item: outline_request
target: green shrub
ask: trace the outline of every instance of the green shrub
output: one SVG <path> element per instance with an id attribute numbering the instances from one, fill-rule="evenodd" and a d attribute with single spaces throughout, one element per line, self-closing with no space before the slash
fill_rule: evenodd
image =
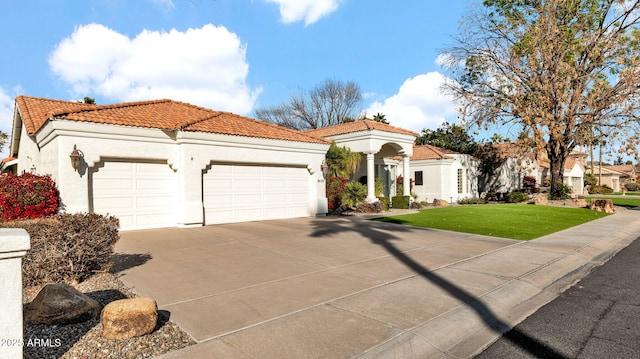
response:
<path id="1" fill-rule="evenodd" d="M 365 202 L 361 203 L 356 206 L 356 212 L 363 213 L 379 213 L 385 210 L 384 208 L 385 204 L 379 201 L 369 203 L 371 202 Z"/>
<path id="2" fill-rule="evenodd" d="M 374 185 L 374 189 L 376 197 L 382 197 L 383 195 L 384 189 L 384 185 L 382 177 L 376 177 L 375 180 Z"/>
<path id="3" fill-rule="evenodd" d="M 598 186 L 597 185 L 589 187 L 589 193 L 592 194 L 609 194 L 613 193 L 613 191 L 610 187 L 605 184 L 606 185 Z"/>
<path id="4" fill-rule="evenodd" d="M 104 269 L 110 261 L 115 243 L 119 238 L 118 231 L 119 223 L 117 217 L 107 217 L 96 214 L 62 214 L 45 218 L 13 221 L 0 224 L 1 228 L 24 228 L 30 235 L 31 246 L 23 260 L 23 283 L 24 287 L 41 285 L 52 282 L 63 282 L 70 283 L 82 281 L 89 277 L 96 271 Z"/>
<path id="5" fill-rule="evenodd" d="M 487 202 L 488 201 L 484 198 L 462 198 L 464 199 L 459 199 L 457 203 L 462 205 L 481 204 L 486 204 Z"/>
<path id="6" fill-rule="evenodd" d="M 519 203 L 524 202 L 529 200 L 529 197 L 527 193 L 521 192 L 519 192 L 515 191 L 517 192 L 512 192 L 507 195 L 507 202 L 510 203 Z"/>
<path id="7" fill-rule="evenodd" d="M 410 196 L 393 196 L 392 199 L 391 203 L 393 208 L 400 209 L 409 209 L 410 200 Z"/>
<path id="8" fill-rule="evenodd" d="M 378 197 L 379 201 L 383 203 L 385 212 L 386 211 L 388 211 L 390 206 L 390 198 L 388 197 Z"/>
<path id="9" fill-rule="evenodd" d="M 627 190 L 630 191 L 639 191 L 640 189 L 640 184 L 632 182 L 628 183 L 627 183 L 624 185 Z"/>
<path id="10" fill-rule="evenodd" d="M 347 183 L 345 187 L 344 191 L 341 196 L 341 201 L 342 205 L 346 206 L 355 207 L 366 199 L 367 193 L 367 187 L 359 182 L 352 181 Z"/>

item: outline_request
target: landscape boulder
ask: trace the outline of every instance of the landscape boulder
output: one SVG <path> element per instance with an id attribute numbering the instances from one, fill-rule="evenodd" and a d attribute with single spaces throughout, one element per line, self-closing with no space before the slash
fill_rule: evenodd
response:
<path id="1" fill-rule="evenodd" d="M 543 193 L 539 193 L 535 195 L 533 199 L 535 205 L 547 205 L 549 204 L 548 195 L 549 194 Z"/>
<path id="2" fill-rule="evenodd" d="M 436 207 L 445 207 L 449 205 L 449 203 L 445 200 L 439 199 L 435 199 L 433 203 L 433 206 Z"/>
<path id="3" fill-rule="evenodd" d="M 585 199 L 581 198 L 574 198 L 576 199 L 572 199 L 573 205 L 574 207 L 583 208 L 587 207 L 587 203 Z"/>
<path id="4" fill-rule="evenodd" d="M 104 337 L 111 339 L 127 339 L 148 334 L 154 330 L 158 319 L 157 306 L 156 302 L 151 298 L 130 298 L 115 301 L 108 304 L 104 307 L 101 316 Z"/>
<path id="5" fill-rule="evenodd" d="M 31 324 L 62 325 L 82 322 L 95 317 L 100 313 L 100 304 L 95 300 L 80 292 L 71 286 L 66 284 L 47 284 L 38 294 L 34 300 L 26 306 L 25 317 L 26 322 Z"/>
<path id="6" fill-rule="evenodd" d="M 610 199 L 593 199 L 590 203 L 588 208 L 595 211 L 604 212 L 610 214 L 615 213 L 615 209 L 613 203 Z"/>

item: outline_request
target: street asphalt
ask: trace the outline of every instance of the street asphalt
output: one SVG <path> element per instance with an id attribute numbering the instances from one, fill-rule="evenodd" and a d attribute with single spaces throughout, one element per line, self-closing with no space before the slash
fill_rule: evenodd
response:
<path id="1" fill-rule="evenodd" d="M 479 359 L 518 358 L 640 358 L 640 261 L 640 238 L 635 241 L 602 266 L 596 268 L 583 279 L 508 332 L 475 358 Z"/>

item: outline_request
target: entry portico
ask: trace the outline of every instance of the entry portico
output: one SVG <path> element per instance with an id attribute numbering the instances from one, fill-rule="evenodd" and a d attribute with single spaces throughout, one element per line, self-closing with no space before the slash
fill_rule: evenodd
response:
<path id="1" fill-rule="evenodd" d="M 382 161 L 386 158 L 401 156 L 403 169 L 403 196 L 410 196 L 410 158 L 413 153 L 413 145 L 418 133 L 379 122 L 368 120 L 361 120 L 313 130 L 307 131 L 310 135 L 324 138 L 328 140 L 335 141 L 338 145 L 346 147 L 353 151 L 366 154 L 367 202 L 373 202 L 377 201 L 374 184 L 374 180 L 376 173 L 376 161 Z"/>

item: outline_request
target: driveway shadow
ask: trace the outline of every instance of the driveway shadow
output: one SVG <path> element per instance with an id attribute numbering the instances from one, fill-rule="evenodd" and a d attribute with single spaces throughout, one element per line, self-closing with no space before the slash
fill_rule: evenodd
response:
<path id="1" fill-rule="evenodd" d="M 459 287 L 455 284 L 443 278 L 428 268 L 416 261 L 396 247 L 393 242 L 402 240 L 392 232 L 406 232 L 411 231 L 408 227 L 398 224 L 371 221 L 358 218 L 351 220 L 336 220 L 329 223 L 325 220 L 313 221 L 314 229 L 311 236 L 320 238 L 336 234 L 357 233 L 367 238 L 374 244 L 380 246 L 400 262 L 427 281 L 438 286 L 473 310 L 483 321 L 488 328 L 512 342 L 525 351 L 537 357 L 554 358 L 568 358 L 556 350 L 515 328 L 512 328 L 501 320 L 487 305 L 470 293 Z"/>
<path id="2" fill-rule="evenodd" d="M 144 264 L 153 258 L 151 254 L 147 253 L 138 253 L 134 254 L 120 253 L 114 253 L 111 258 L 111 263 L 112 265 L 109 271 L 115 274 L 131 268 L 139 266 Z"/>

